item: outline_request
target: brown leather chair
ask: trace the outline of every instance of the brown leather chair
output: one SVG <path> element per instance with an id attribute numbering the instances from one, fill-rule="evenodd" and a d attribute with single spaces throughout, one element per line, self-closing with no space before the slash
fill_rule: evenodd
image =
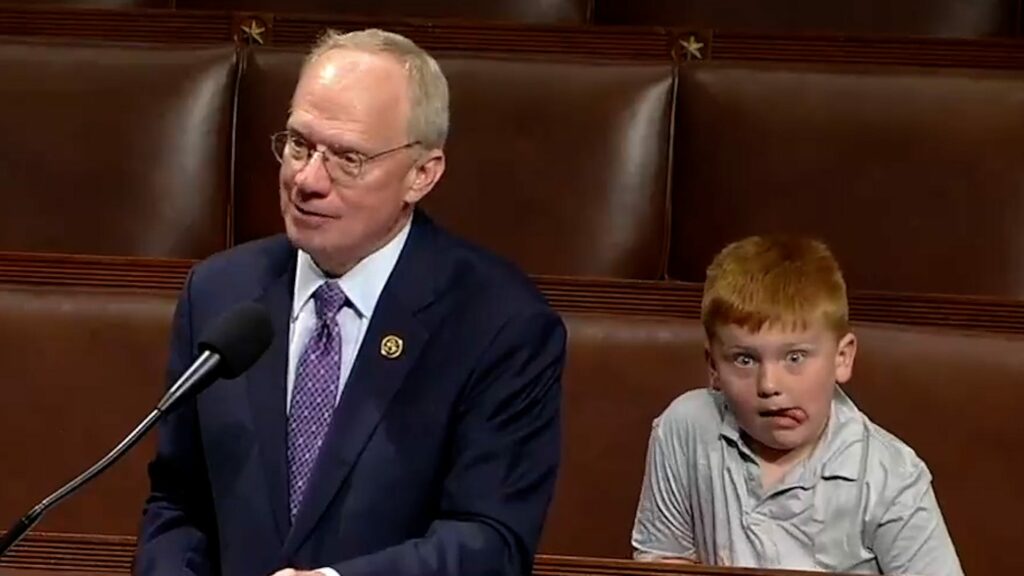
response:
<path id="1" fill-rule="evenodd" d="M 3 176 L 4 211 L 0 212 L 0 250 L 164 257 L 200 258 L 226 246 L 232 106 L 236 69 L 235 49 L 230 45 L 206 47 L 93 43 L 71 40 L 36 41 L 9 39 L 0 44 L 0 108 L 0 172 Z"/>
<path id="2" fill-rule="evenodd" d="M 644 318 L 595 313 L 563 314 L 569 333 L 568 359 L 563 382 L 563 453 L 556 494 L 544 530 L 539 553 L 621 558 L 631 557 L 630 535 L 643 475 L 646 450 L 652 422 L 677 395 L 707 383 L 703 357 L 703 332 L 698 322 L 668 318 Z"/>
<path id="3" fill-rule="evenodd" d="M 679 84 L 673 184 L 673 221 L 669 275 L 675 279 L 700 282 L 713 255 L 728 242 L 751 234 L 785 232 L 819 236 L 833 247 L 853 289 L 1020 297 L 1024 295 L 1024 192 L 1024 76 L 1015 71 L 916 68 L 893 66 L 713 62 L 682 68 Z"/>
<path id="4" fill-rule="evenodd" d="M 1015 0 L 903 0 L 895 3 L 885 0 L 842 0 L 827 2 L 811 0 L 778 0 L 771 2 L 744 0 L 725 2 L 714 0 L 595 0 L 594 21 L 601 24 L 663 25 L 785 33 L 804 32 L 828 32 L 874 34 L 924 35 L 955 37 L 1012 36 L 1017 31 L 1020 6 Z"/>
<path id="5" fill-rule="evenodd" d="M 0 469 L 4 471 L 0 502 L 4 527 L 106 454 L 152 410 L 163 391 L 171 318 L 176 297 L 174 292 L 0 285 L 0 379 L 4 400 L 0 404 Z M 36 531 L 135 536 L 147 490 L 146 465 L 155 447 L 155 436 L 150 435 L 113 468 L 48 514 Z"/>
<path id="6" fill-rule="evenodd" d="M 255 10 L 279 13 L 295 12 L 317 14 L 350 15 L 389 18 L 454 18 L 472 20 L 494 20 L 527 23 L 560 23 L 581 24 L 587 22 L 590 14 L 590 0 L 493 0 L 485 2 L 468 2 L 457 0 L 176 0 L 175 6 L 179 9 Z"/>
<path id="7" fill-rule="evenodd" d="M 863 325 L 856 327 L 860 345 L 852 382 L 845 389 L 870 418 L 908 443 L 927 462 L 934 478 L 934 487 L 966 574 L 1016 574 L 1024 572 L 1024 557 L 1010 552 L 1019 544 L 1020 518 L 1024 517 L 1024 504 L 1019 487 L 1024 465 L 1018 456 L 1024 437 L 1024 428 L 1020 424 L 1020 408 L 1024 403 L 1024 337 L 883 325 Z"/>
<path id="8" fill-rule="evenodd" d="M 452 123 L 448 147 L 448 170 L 423 205 L 442 224 L 505 255 L 532 273 L 650 279 L 662 276 L 673 79 L 671 64 L 589 61 L 569 58 L 448 54 L 438 55 L 451 87 Z M 303 55 L 298 51 L 256 50 L 249 55 L 239 92 L 235 211 L 236 241 L 240 242 L 282 230 L 276 193 L 278 166 L 270 150 L 270 135 L 284 126 L 289 101 Z"/>

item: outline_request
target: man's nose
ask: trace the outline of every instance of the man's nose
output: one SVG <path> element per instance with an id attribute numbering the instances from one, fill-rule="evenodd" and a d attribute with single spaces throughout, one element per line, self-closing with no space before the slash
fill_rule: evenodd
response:
<path id="1" fill-rule="evenodd" d="M 325 163 L 326 159 L 322 151 L 318 150 L 313 152 L 306 164 L 295 174 L 294 181 L 296 185 L 296 190 L 302 194 L 315 195 L 324 195 L 328 194 L 331 188 L 331 179 L 327 172 Z"/>

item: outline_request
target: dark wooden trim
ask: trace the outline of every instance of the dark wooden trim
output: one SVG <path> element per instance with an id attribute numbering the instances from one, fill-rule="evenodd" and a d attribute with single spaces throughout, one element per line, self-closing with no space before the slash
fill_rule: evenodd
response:
<path id="1" fill-rule="evenodd" d="M 525 53 L 573 55 L 584 57 L 670 60 L 674 38 L 666 29 L 649 27 L 595 27 L 580 25 L 528 25 L 500 22 L 477 22 L 448 19 L 409 19 L 391 20 L 351 17 L 311 16 L 257 12 L 187 11 L 163 9 L 117 9 L 14 5 L 0 7 L 0 35 L 66 37 L 120 41 L 169 43 L 213 43 L 239 41 L 250 42 L 240 31 L 240 26 L 256 20 L 264 29 L 260 36 L 261 44 L 308 47 L 326 27 L 345 30 L 369 27 L 384 27 L 407 35 L 429 50 L 461 50 L 479 52 Z"/>
<path id="2" fill-rule="evenodd" d="M 553 54 L 593 58 L 656 60 L 689 59 L 693 62 L 716 60 L 748 60 L 789 62 L 851 63 L 1013 69 L 1024 69 L 1024 39 L 959 39 L 920 37 L 826 35 L 787 35 L 677 28 L 597 25 L 555 25 L 465 21 L 454 19 L 391 19 L 216 11 L 184 11 L 164 9 L 114 9 L 16 5 L 0 7 L 0 35 L 68 37 L 122 41 L 181 43 L 216 43 L 240 40 L 240 26 L 256 18 L 264 30 L 259 40 L 268 45 L 308 47 L 327 26 L 343 30 L 373 26 L 384 27 L 407 35 L 429 50 L 449 50 L 483 52 Z M 700 58 L 688 58 L 680 43 L 692 36 L 702 44 Z"/>
<path id="3" fill-rule="evenodd" d="M 886 293 L 880 292 L 858 292 L 850 296 L 850 314 L 852 320 L 859 322 L 893 323 L 1009 333 L 1024 333 L 1024 301 L 975 296 Z"/>
<path id="4" fill-rule="evenodd" d="M 32 533 L 10 551 L 10 555 L 0 561 L 0 567 L 56 571 L 71 570 L 116 575 L 129 573 L 136 541 L 135 537 L 85 534 L 47 533 Z M 710 576 L 812 576 L 822 574 L 811 572 L 693 566 L 633 561 L 623 559 L 591 558 L 545 555 L 537 555 L 533 572 L 534 576 L 664 576 L 671 575 Z"/>
<path id="5" fill-rule="evenodd" d="M 232 42 L 234 33 L 232 14 L 227 12 L 193 12 L 164 9 L 115 9 L 17 5 L 0 7 L 0 35 L 65 37 L 112 41 L 174 43 L 217 43 Z"/>
<path id="6" fill-rule="evenodd" d="M 779 35 L 653 27 L 612 26 L 524 25 L 504 23 L 476 23 L 447 20 L 393 20 L 277 15 L 273 25 L 275 45 L 308 46 L 327 27 L 346 30 L 372 26 L 382 26 L 408 36 L 429 50 L 462 50 L 479 52 L 540 53 L 605 58 L 652 59 L 688 59 L 680 44 L 692 37 L 701 44 L 701 58 L 688 58 L 692 62 L 719 60 L 752 60 L 875 64 L 1018 69 L 1024 68 L 1024 41 L 1017 39 L 958 39 L 914 37 L 823 35 Z"/>
<path id="7" fill-rule="evenodd" d="M 394 20 L 364 19 L 352 17 L 338 18 L 279 14 L 274 17 L 274 44 L 307 47 L 328 27 L 344 31 L 372 27 L 382 27 L 407 36 L 427 50 L 553 54 L 594 58 L 616 58 L 670 60 L 675 37 L 665 28 L 567 25 L 528 25 L 498 22 L 473 22 L 453 20 L 433 20 L 411 19 Z"/>
<path id="8" fill-rule="evenodd" d="M 0 253 L 0 283 L 35 286 L 60 286 L 171 290 L 178 291 L 195 261 L 188 260 L 33 253 Z M 857 292 L 850 296 L 851 319 L 856 322 L 887 323 L 1024 334 L 1024 301 L 976 296 L 870 292 Z M 646 281 L 548 276 L 533 276 L 534 280 L 557 311 L 578 313 L 601 313 L 643 317 L 699 318 L 702 293 L 702 284 L 671 281 Z"/>
<path id="9" fill-rule="evenodd" d="M 10 551 L 6 557 L 0 562 L 0 566 L 11 568 L 89 571 L 113 574 L 126 574 L 130 572 L 136 538 L 128 536 L 114 536 L 87 534 L 50 533 L 30 533 Z"/>
<path id="10" fill-rule="evenodd" d="M 975 296 L 869 292 L 857 292 L 850 295 L 850 317 L 855 322 L 885 323 L 1024 334 L 1024 301 Z M 596 312 L 640 316 L 674 317 L 692 319 L 699 319 L 703 285 L 696 283 L 665 281 L 638 281 L 549 277 L 537 276 L 534 280 L 555 308 L 564 312 Z"/>
<path id="11" fill-rule="evenodd" d="M 714 34 L 713 60 L 757 60 L 783 62 L 855 63 L 951 67 L 1024 69 L 1024 39 L 973 39 L 879 37 L 828 35 L 776 35 L 722 32 Z"/>
<path id="12" fill-rule="evenodd" d="M 532 276 L 535 282 L 554 307 L 564 312 L 595 312 L 627 315 L 690 318 L 700 318 L 701 284 L 662 281 L 645 281 L 547 276 Z"/>
<path id="13" fill-rule="evenodd" d="M 821 576 L 821 572 L 740 568 L 730 568 L 695 565 L 686 565 L 666 563 L 643 562 L 621 559 L 595 558 L 543 555 L 537 555 L 533 572 L 533 576 L 665 576 L 669 575 L 714 576 L 732 575 L 739 576 Z"/>
<path id="14" fill-rule="evenodd" d="M 112 256 L 73 255 L 37 253 L 0 252 L 0 283 L 27 285 L 126 288 L 179 290 L 183 284 L 188 272 L 195 262 L 191 260 L 158 259 Z"/>

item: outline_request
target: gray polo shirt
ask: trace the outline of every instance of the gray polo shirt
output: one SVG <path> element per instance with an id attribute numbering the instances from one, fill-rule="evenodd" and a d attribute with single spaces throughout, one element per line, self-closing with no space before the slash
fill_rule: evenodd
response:
<path id="1" fill-rule="evenodd" d="M 959 576 L 963 573 L 931 486 L 931 475 L 922 460 L 904 443 L 869 420 L 841 390 L 837 390 L 825 434 L 815 450 L 766 494 L 762 489 L 758 461 L 740 437 L 740 431 L 721 394 L 704 388 L 681 395 L 654 423 L 648 451 L 646 472 L 632 536 L 635 558 L 683 557 L 705 564 L 877 574 L 908 574 L 934 576 Z"/>

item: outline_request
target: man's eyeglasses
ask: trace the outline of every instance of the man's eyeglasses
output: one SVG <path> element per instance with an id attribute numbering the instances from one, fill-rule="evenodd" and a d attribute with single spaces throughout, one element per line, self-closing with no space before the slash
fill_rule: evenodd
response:
<path id="1" fill-rule="evenodd" d="M 337 149 L 322 145 L 313 145 L 298 134 L 286 131 L 274 134 L 271 138 L 274 155 L 282 165 L 297 172 L 303 169 L 316 154 L 321 154 L 325 169 L 332 181 L 354 180 L 360 177 L 366 164 L 391 153 L 418 145 L 420 141 L 414 141 L 370 155 L 353 150 Z"/>

